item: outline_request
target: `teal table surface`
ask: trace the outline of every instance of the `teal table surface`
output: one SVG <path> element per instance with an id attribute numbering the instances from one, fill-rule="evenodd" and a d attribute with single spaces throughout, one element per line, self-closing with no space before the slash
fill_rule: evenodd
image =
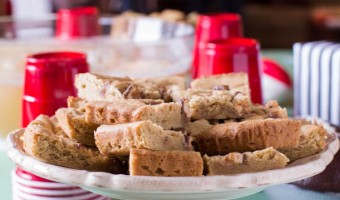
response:
<path id="1" fill-rule="evenodd" d="M 237 200 L 340 200 L 340 194 L 337 195 L 317 192 L 306 190 L 301 189 L 295 186 L 287 184 L 280 184 L 282 185 L 273 186 L 260 193 L 239 199 Z M 12 200 L 11 183 L 11 172 L 14 168 L 14 165 L 8 158 L 2 144 L 0 143 L 0 195 L 1 193 L 0 200 Z"/>
<path id="2" fill-rule="evenodd" d="M 4 146 L 4 143 L 0 137 L 0 195 L 1 193 L 0 199 L 3 200 L 10 200 L 12 199 L 11 182 L 11 172 L 15 165 L 14 164 L 12 161 L 10 161 L 6 154 Z"/>

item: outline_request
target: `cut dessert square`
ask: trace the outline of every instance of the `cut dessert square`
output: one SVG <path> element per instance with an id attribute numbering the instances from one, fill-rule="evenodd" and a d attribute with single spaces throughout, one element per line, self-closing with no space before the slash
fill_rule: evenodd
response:
<path id="1" fill-rule="evenodd" d="M 130 153 L 129 163 L 129 167 L 130 175 L 135 176 L 203 176 L 203 161 L 201 156 L 198 152 L 190 151 L 155 151 L 140 149 L 132 149 Z"/>
<path id="2" fill-rule="evenodd" d="M 107 124 L 105 125 L 114 124 L 125 123 L 148 120 L 159 125 L 165 129 L 175 129 L 183 127 L 182 112 L 181 105 L 177 103 L 162 103 L 162 101 L 156 100 L 143 100 L 128 99 L 124 100 L 114 100 L 110 102 L 103 102 L 95 101 L 86 103 L 86 120 L 88 123 L 99 124 Z"/>
<path id="3" fill-rule="evenodd" d="M 121 162 L 117 159 L 102 155 L 99 152 L 96 148 L 89 148 L 69 138 L 63 137 L 62 133 L 57 135 L 52 131 L 62 129 L 55 127 L 55 122 L 52 122 L 48 116 L 40 115 L 27 126 L 24 133 L 24 150 L 30 155 L 41 161 L 56 165 L 77 169 L 93 171 L 101 171 L 115 173 L 124 173 L 126 172 Z"/>
<path id="4" fill-rule="evenodd" d="M 294 148 L 287 148 L 279 149 L 279 152 L 280 151 L 286 155 L 290 160 L 290 161 L 294 161 L 304 157 L 319 153 L 320 152 L 325 148 L 326 144 L 325 138 L 327 134 L 327 132 L 322 126 L 315 123 L 316 124 L 303 124 L 301 128 L 301 132 L 298 146 Z"/>
<path id="5" fill-rule="evenodd" d="M 270 118 L 288 118 L 288 114 L 286 109 L 280 107 L 277 101 L 274 100 L 267 102 L 265 106 L 259 105 L 255 105 L 251 106 L 249 111 L 243 116 L 241 120 L 243 121 L 246 120 L 263 119 Z"/>
<path id="6" fill-rule="evenodd" d="M 78 90 L 78 96 L 86 100 L 93 101 L 111 101 L 117 99 L 164 99 L 168 101 L 172 100 L 168 98 L 171 96 L 168 94 L 173 86 L 183 89 L 185 89 L 185 77 L 170 77 L 160 78 L 138 79 L 122 78 L 105 76 L 87 73 L 79 74 L 76 76 L 75 85 Z"/>
<path id="7" fill-rule="evenodd" d="M 53 116 L 49 118 L 51 125 L 51 127 L 49 127 L 53 133 L 55 135 L 59 137 L 69 138 L 68 137 L 68 135 L 66 134 L 58 123 L 58 121 L 55 116 Z M 36 118 L 38 119 L 41 117 Z M 41 119 L 43 119 L 42 117 Z"/>
<path id="8" fill-rule="evenodd" d="M 224 156 L 214 156 L 210 157 L 206 155 L 203 157 L 206 175 L 222 175 L 233 174 L 262 171 L 276 169 L 285 167 L 289 161 L 289 160 L 285 155 L 274 149 L 272 147 L 252 152 L 239 153 L 237 152 L 230 153 Z"/>
<path id="9" fill-rule="evenodd" d="M 198 78 L 192 81 L 191 84 L 191 88 L 196 89 L 212 89 L 217 88 L 226 87 L 230 89 L 235 89 L 240 91 L 247 96 L 250 96 L 249 88 L 249 84 L 248 77 L 247 73 L 241 72 L 237 73 L 235 73 L 221 74 Z"/>
<path id="10" fill-rule="evenodd" d="M 86 104 L 88 101 L 82 99 L 82 98 L 70 96 L 67 98 L 67 104 L 68 108 L 72 108 L 83 111 L 84 113 L 85 111 Z"/>
<path id="11" fill-rule="evenodd" d="M 208 129 L 212 127 L 211 126 L 224 123 L 233 122 L 237 122 L 249 120 L 256 120 L 272 118 L 276 119 L 277 118 L 288 118 L 287 110 L 285 108 L 281 108 L 278 104 L 277 101 L 269 101 L 265 106 L 259 105 L 252 105 L 241 118 L 229 119 L 223 120 L 219 119 L 209 120 L 202 119 L 189 122 L 187 129 L 189 134 L 190 132 L 190 136 L 194 136 L 198 135 Z"/>
<path id="12" fill-rule="evenodd" d="M 190 150 L 189 142 L 185 135 L 181 132 L 176 131 L 166 130 L 150 121 L 142 121 L 136 122 L 123 124 L 111 125 L 101 125 L 95 133 L 95 141 L 97 146 L 102 154 L 112 156 L 122 156 L 129 155 L 130 150 L 135 148 L 139 149 L 160 150 Z"/>
<path id="13" fill-rule="evenodd" d="M 173 100 L 171 94 L 173 90 L 184 90 L 187 88 L 186 85 L 186 78 L 183 76 L 171 76 L 171 77 L 151 78 L 137 80 L 137 82 L 142 83 L 144 82 L 151 83 L 157 86 L 158 87 L 162 97 L 161 98 L 165 100 L 167 102 L 169 102 Z"/>
<path id="14" fill-rule="evenodd" d="M 78 96 L 86 100 L 91 101 L 110 101 L 116 99 L 132 98 L 155 99 L 160 99 L 161 96 L 157 88 L 154 84 L 149 83 L 139 84 L 135 84 L 132 79 L 126 77 L 124 78 L 99 75 L 88 73 L 85 73 L 76 75 L 75 85 L 78 90 Z"/>
<path id="15" fill-rule="evenodd" d="M 204 119 L 199 119 L 201 120 L 198 120 L 191 122 L 188 123 L 187 131 L 190 136 L 194 137 L 207 130 L 211 128 L 213 125 L 210 124 L 209 121 L 208 121 Z"/>
<path id="16" fill-rule="evenodd" d="M 241 152 L 260 150 L 268 147 L 279 148 L 290 148 L 297 147 L 300 134 L 301 122 L 302 121 L 290 119 L 266 119 L 262 120 L 251 120 L 240 122 L 231 122 L 212 126 L 212 127 L 196 136 L 193 142 L 194 147 L 202 153 L 210 155 L 224 155 L 231 152 Z"/>
<path id="17" fill-rule="evenodd" d="M 177 91 L 172 93 L 174 99 L 178 102 L 182 102 L 184 110 L 191 119 L 222 119 L 239 118 L 244 115 L 246 111 L 251 105 L 249 97 L 245 95 L 241 92 L 236 90 L 219 90 L 197 89 L 190 89 L 186 91 Z"/>
<path id="18" fill-rule="evenodd" d="M 89 146 L 95 146 L 94 137 L 94 132 L 97 128 L 99 125 L 91 123 L 86 122 L 85 119 L 85 114 L 83 111 L 74 109 L 75 108 L 61 108 L 57 110 L 55 115 L 57 119 L 60 126 L 63 130 L 68 136 L 69 138 L 73 139 L 82 144 Z"/>

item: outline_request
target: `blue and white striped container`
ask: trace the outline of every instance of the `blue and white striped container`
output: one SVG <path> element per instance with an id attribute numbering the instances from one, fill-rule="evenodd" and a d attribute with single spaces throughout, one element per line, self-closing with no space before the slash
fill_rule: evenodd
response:
<path id="1" fill-rule="evenodd" d="M 293 48 L 294 62 L 294 114 L 300 116 L 312 116 L 317 117 L 329 122 L 334 125 L 340 126 L 340 43 L 335 43 L 323 41 L 317 41 L 319 42 L 298 43 L 294 44 Z"/>

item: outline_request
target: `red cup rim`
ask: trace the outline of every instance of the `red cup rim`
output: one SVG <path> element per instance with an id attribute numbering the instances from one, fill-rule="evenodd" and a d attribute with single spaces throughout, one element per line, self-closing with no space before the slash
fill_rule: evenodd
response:
<path id="1" fill-rule="evenodd" d="M 217 20 L 234 21 L 240 21 L 241 19 L 240 15 L 236 13 L 211 13 L 207 14 L 204 14 L 200 15 L 201 20 Z"/>
<path id="2" fill-rule="evenodd" d="M 219 26 L 222 24 L 235 24 L 235 25 L 240 23 L 241 19 L 240 15 L 239 15 L 235 13 L 210 13 L 212 14 L 208 14 L 200 15 L 199 18 L 198 26 L 202 27 L 203 28 L 211 28 L 211 26 L 215 26 L 215 25 Z"/>
<path id="3" fill-rule="evenodd" d="M 67 9 L 62 9 L 58 10 L 58 14 L 63 15 L 97 15 L 98 13 L 98 11 L 96 7 L 77 7 L 79 8 Z"/>
<path id="4" fill-rule="evenodd" d="M 77 62 L 86 62 L 86 54 L 77 52 L 50 52 L 46 53 L 34 54 L 27 57 L 27 63 L 34 64 L 41 63 L 45 63 L 54 64 L 64 62 L 72 63 Z M 44 65 L 36 65 L 41 67 Z"/>
<path id="5" fill-rule="evenodd" d="M 226 50 L 245 51 L 252 51 L 256 52 L 259 51 L 260 47 L 260 46 L 257 40 L 250 38 L 227 38 L 229 39 L 214 40 L 207 42 L 206 47 L 204 48 L 211 50 L 211 49 L 216 50 Z"/>

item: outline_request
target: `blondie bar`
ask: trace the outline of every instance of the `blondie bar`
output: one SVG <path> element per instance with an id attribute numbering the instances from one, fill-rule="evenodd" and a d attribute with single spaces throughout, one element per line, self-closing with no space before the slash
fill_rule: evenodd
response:
<path id="1" fill-rule="evenodd" d="M 150 121 L 142 121 L 136 122 L 123 124 L 111 125 L 101 125 L 95 133 L 95 141 L 97 146 L 102 154 L 112 156 L 124 156 L 129 155 L 130 150 L 135 148 L 139 149 L 160 150 L 187 150 L 191 149 L 188 141 L 183 133 L 178 131 L 165 130 L 161 127 L 155 124 Z"/>
<path id="2" fill-rule="evenodd" d="M 230 153 L 224 156 L 212 156 L 210 157 L 206 155 L 203 158 L 205 167 L 205 171 L 206 175 L 220 175 L 235 174 L 251 172 L 255 172 L 276 169 L 285 167 L 290 160 L 283 154 L 276 150 L 271 147 L 265 149 L 252 152 L 239 153 L 237 152 Z"/>
<path id="3" fill-rule="evenodd" d="M 93 74 L 89 73 L 85 73 L 76 75 L 75 85 L 78 90 L 78 96 L 86 100 L 91 101 L 109 101 L 117 99 L 127 99 L 131 98 L 140 99 L 138 98 L 147 99 L 160 99 L 161 97 L 160 93 L 156 85 L 149 83 L 136 83 L 131 79 L 127 77 L 123 78 L 106 76 Z"/>
<path id="4" fill-rule="evenodd" d="M 130 153 L 129 166 L 130 175 L 135 176 L 203 176 L 203 161 L 200 153 L 192 151 L 155 151 L 140 149 L 132 149 Z"/>
<path id="5" fill-rule="evenodd" d="M 55 115 L 57 119 L 60 126 L 63 130 L 68 136 L 69 138 L 73 139 L 82 144 L 89 146 L 95 146 L 94 137 L 94 132 L 97 128 L 99 125 L 91 123 L 86 122 L 85 119 L 85 114 L 83 111 L 72 108 L 61 108 L 57 110 Z"/>
<path id="6" fill-rule="evenodd" d="M 101 171 L 115 173 L 125 173 L 125 169 L 121 168 L 121 164 L 118 159 L 109 157 L 101 154 L 99 152 L 96 148 L 89 148 L 71 139 L 63 136 L 66 134 L 59 134 L 57 135 L 52 131 L 57 130 L 62 130 L 58 127 L 55 127 L 55 122 L 52 122 L 48 116 L 40 115 L 27 126 L 24 133 L 24 150 L 30 155 L 41 161 L 56 165 L 77 169 L 93 171 Z"/>
<path id="7" fill-rule="evenodd" d="M 86 105 L 86 111 L 85 113 L 87 122 L 95 124 L 116 124 L 133 122 L 140 121 L 149 120 L 159 125 L 165 129 L 173 129 L 182 128 L 183 124 L 181 112 L 181 105 L 177 103 L 162 103 L 162 101 L 156 100 L 143 100 L 128 99 L 124 100 L 114 100 L 110 102 L 98 101 L 88 102 Z"/>
<path id="8" fill-rule="evenodd" d="M 242 117 L 251 104 L 250 101 L 249 96 L 244 95 L 243 93 L 237 90 L 220 90 L 198 89 L 190 89 L 184 92 L 177 92 L 174 98 L 178 101 L 182 102 L 184 110 L 191 119 L 223 119 L 238 118 Z"/>
<path id="9" fill-rule="evenodd" d="M 215 89 L 223 87 L 226 87 L 230 89 L 235 89 L 240 91 L 247 96 L 250 96 L 249 87 L 248 75 L 247 74 L 243 72 L 238 72 L 240 73 L 234 73 L 222 74 L 214 75 L 206 77 L 202 77 L 194 80 L 191 83 L 191 88 L 196 89 Z"/>
<path id="10" fill-rule="evenodd" d="M 315 123 L 316 124 L 303 124 L 301 128 L 301 131 L 298 146 L 293 148 L 287 148 L 279 149 L 279 152 L 280 151 L 286 155 L 290 160 L 290 161 L 294 161 L 299 159 L 305 157 L 318 153 L 324 149 L 326 145 L 325 136 L 326 138 L 327 132 L 322 126 Z"/>
<path id="11" fill-rule="evenodd" d="M 78 96 L 86 100 L 93 101 L 111 101 L 117 99 L 164 99 L 167 101 L 171 101 L 169 93 L 173 87 L 176 87 L 185 90 L 185 78 L 177 76 L 171 77 L 158 78 L 140 79 L 131 79 L 127 77 L 123 78 L 105 76 L 87 73 L 82 74 L 78 74 L 76 77 L 75 85 L 78 90 Z"/>
<path id="12" fill-rule="evenodd" d="M 261 105 L 252 105 L 249 110 L 246 113 L 241 119 L 241 121 L 248 120 L 260 119 L 273 118 L 288 118 L 288 114 L 286 109 L 285 108 L 281 108 L 277 102 L 278 101 L 272 100 L 271 100 L 263 106 Z"/>
<path id="13" fill-rule="evenodd" d="M 262 120 L 251 120 L 240 122 L 231 122 L 215 125 L 196 136 L 193 142 L 194 145 L 201 153 L 211 155 L 224 155 L 231 152 L 241 152 L 260 150 L 268 147 L 279 148 L 292 148 L 297 147 L 299 141 L 301 125 L 301 121 L 290 119 L 266 119 Z"/>

